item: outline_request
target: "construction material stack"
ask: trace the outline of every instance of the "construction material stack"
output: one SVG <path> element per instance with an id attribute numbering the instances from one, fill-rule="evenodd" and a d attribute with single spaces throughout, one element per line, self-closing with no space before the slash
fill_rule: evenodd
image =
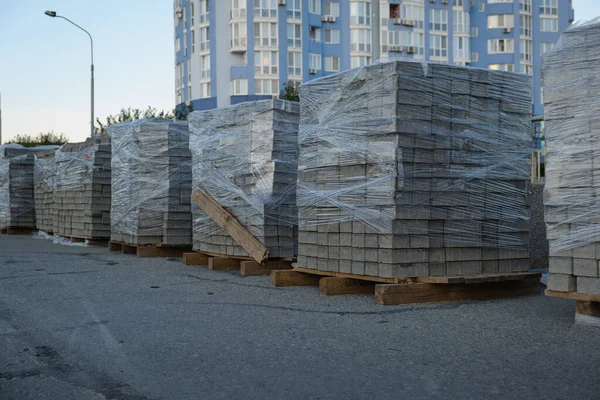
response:
<path id="1" fill-rule="evenodd" d="M 598 264 L 600 257 L 600 82 L 600 18 L 590 22 L 572 27 L 563 34 L 559 43 L 544 59 L 543 76 L 545 123 L 545 133 L 548 145 L 546 162 L 545 213 L 550 250 L 548 290 L 552 291 L 595 296 L 600 302 L 600 278 Z"/>
<path id="2" fill-rule="evenodd" d="M 56 178 L 55 149 L 37 153 L 35 156 L 34 181 L 34 192 L 36 220 L 36 226 L 38 230 L 48 233 L 52 233 L 55 227 L 57 210 L 54 200 L 54 192 L 56 188 Z"/>
<path id="3" fill-rule="evenodd" d="M 297 175 L 299 104 L 281 100 L 267 100 L 244 103 L 222 109 L 192 113 L 190 117 L 190 144 L 193 166 L 193 187 L 202 189 L 235 218 L 248 231 L 269 250 L 269 258 L 291 258 L 296 255 L 297 237 L 296 179 Z M 199 208 L 193 205 L 194 226 L 193 233 L 194 250 L 221 255 L 248 257 L 248 253 Z"/>
<path id="4" fill-rule="evenodd" d="M 56 190 L 54 196 L 57 212 L 54 234 L 57 235 L 81 239 L 108 240 L 110 236 L 111 175 L 111 147 L 109 138 L 104 136 L 90 139 L 81 143 L 68 143 L 62 146 L 55 154 L 56 171 Z"/>
<path id="5" fill-rule="evenodd" d="M 34 230 L 36 227 L 34 193 L 34 155 L 37 150 L 30 148 L 26 148 L 20 145 L 9 144 L 0 146 L 0 229 L 29 229 Z"/>
<path id="6" fill-rule="evenodd" d="M 111 218 L 111 241 L 134 245 L 150 245 L 191 246 L 192 241 L 191 192 L 192 179 L 188 127 L 188 122 L 159 119 L 146 119 L 133 122 L 111 125 L 108 129 L 112 138 L 112 195 Z"/>
<path id="7" fill-rule="evenodd" d="M 298 267 L 373 277 L 398 278 L 506 273 L 529 270 L 528 242 L 530 209 L 528 203 L 531 104 L 532 84 L 529 76 L 487 70 L 407 61 L 372 65 L 312 81 L 301 86 L 301 122 L 299 136 L 300 147 L 298 181 L 299 235 Z"/>

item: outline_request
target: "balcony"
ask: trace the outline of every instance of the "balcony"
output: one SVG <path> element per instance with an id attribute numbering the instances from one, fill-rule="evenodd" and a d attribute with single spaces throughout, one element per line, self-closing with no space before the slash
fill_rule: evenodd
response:
<path id="1" fill-rule="evenodd" d="M 243 54 L 247 52 L 247 39 L 245 38 L 238 38 L 236 39 L 232 39 L 230 45 L 230 52 L 236 54 Z"/>

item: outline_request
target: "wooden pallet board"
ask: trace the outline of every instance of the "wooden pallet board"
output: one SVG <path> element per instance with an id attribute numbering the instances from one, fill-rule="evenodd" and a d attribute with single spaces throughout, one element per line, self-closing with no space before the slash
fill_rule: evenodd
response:
<path id="1" fill-rule="evenodd" d="M 133 245 L 112 241 L 108 242 L 109 251 L 116 252 L 120 252 L 123 254 L 130 254 L 135 255 L 139 258 L 150 258 L 154 257 L 158 258 L 165 257 L 182 257 L 184 253 L 189 252 L 190 248 L 180 247 L 154 246 L 150 245 L 140 246 Z"/>
<path id="2" fill-rule="evenodd" d="M 295 271 L 297 270 L 295 269 L 292 270 L 276 270 L 271 272 L 270 277 L 270 282 L 272 286 L 278 287 L 301 286 L 308 286 L 319 285 L 319 281 L 322 276 Z"/>
<path id="3" fill-rule="evenodd" d="M 208 269 L 218 271 L 221 270 L 239 270 L 241 261 L 234 259 L 230 258 L 226 258 L 212 257 L 214 258 L 209 258 L 208 263 Z"/>
<path id="4" fill-rule="evenodd" d="M 25 228 L 9 227 L 1 230 L 0 229 L 0 233 L 10 235 L 31 235 L 37 233 L 38 229 L 29 228 Z"/>
<path id="5" fill-rule="evenodd" d="M 182 260 L 184 265 L 208 265 L 208 262 L 210 258 L 211 257 L 205 254 L 194 252 L 186 252 L 188 253 L 183 253 Z"/>
<path id="6" fill-rule="evenodd" d="M 584 315 L 597 318 L 600 318 L 600 302 L 591 301 L 587 301 L 577 300 L 576 303 L 576 314 Z"/>
<path id="7" fill-rule="evenodd" d="M 582 301 L 600 302 L 600 294 L 586 294 L 574 292 L 561 292 L 549 290 L 546 290 L 545 293 L 546 296 L 563 298 Z"/>
<path id="8" fill-rule="evenodd" d="M 316 270 L 297 266 L 296 267 L 294 263 L 294 271 L 310 274 L 323 276 L 336 277 L 340 277 L 345 278 L 365 281 L 369 281 L 381 283 L 404 283 L 411 282 L 411 279 L 401 278 L 387 278 L 344 273 L 337 272 Z"/>
<path id="9" fill-rule="evenodd" d="M 514 281 L 529 279 L 541 278 L 541 273 L 537 272 L 514 272 L 516 273 L 492 274 L 486 274 L 467 276 L 436 277 L 425 277 L 415 278 L 415 281 L 421 283 L 444 284 L 458 284 L 462 283 L 469 284 L 493 282 Z"/>
<path id="10" fill-rule="evenodd" d="M 255 261 L 240 261 L 240 276 L 261 276 L 270 275 L 273 270 L 288 270 L 292 269 L 291 262 L 284 260 L 268 260 L 262 264 L 260 264 Z"/>
<path id="11" fill-rule="evenodd" d="M 392 305 L 469 300 L 484 300 L 538 294 L 542 292 L 542 288 L 538 279 L 534 278 L 515 280 L 508 280 L 500 282 L 466 283 L 439 284 L 431 283 L 421 283 L 376 285 L 375 292 L 375 303 L 381 305 Z"/>
<path id="12" fill-rule="evenodd" d="M 374 294 L 376 283 L 371 281 L 358 280 L 340 277 L 322 277 L 319 281 L 319 289 L 321 294 L 330 296 L 331 295 L 360 294 Z"/>

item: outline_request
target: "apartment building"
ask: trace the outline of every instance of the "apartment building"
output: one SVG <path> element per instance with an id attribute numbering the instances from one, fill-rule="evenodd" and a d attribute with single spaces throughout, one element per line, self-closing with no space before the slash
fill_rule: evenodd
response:
<path id="1" fill-rule="evenodd" d="M 265 99 L 279 94 L 283 85 L 289 82 L 296 84 L 343 70 L 380 61 L 407 58 L 525 73 L 534 76 L 535 91 L 534 114 L 542 115 L 541 70 L 542 55 L 558 41 L 560 34 L 575 20 L 571 0 L 174 0 L 176 105 L 193 104 L 194 109 L 211 109 L 250 100 Z"/>

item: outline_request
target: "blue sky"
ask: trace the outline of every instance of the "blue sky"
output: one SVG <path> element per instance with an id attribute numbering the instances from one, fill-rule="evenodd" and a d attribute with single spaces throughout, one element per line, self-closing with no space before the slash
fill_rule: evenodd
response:
<path id="1" fill-rule="evenodd" d="M 128 106 L 143 108 L 149 105 L 162 109 L 172 109 L 174 105 L 173 31 L 172 0 L 0 0 L 0 91 L 2 95 L 3 141 L 19 133 L 35 134 L 52 130 L 65 133 L 73 141 L 84 140 L 89 134 L 89 98 L 90 94 L 89 39 L 86 34 L 62 19 L 53 19 L 44 15 L 44 10 L 55 10 L 88 30 L 94 38 L 96 93 L 95 115 L 102 119 Z M 600 0 L 573 0 L 577 20 L 587 20 L 600 15 Z"/>

